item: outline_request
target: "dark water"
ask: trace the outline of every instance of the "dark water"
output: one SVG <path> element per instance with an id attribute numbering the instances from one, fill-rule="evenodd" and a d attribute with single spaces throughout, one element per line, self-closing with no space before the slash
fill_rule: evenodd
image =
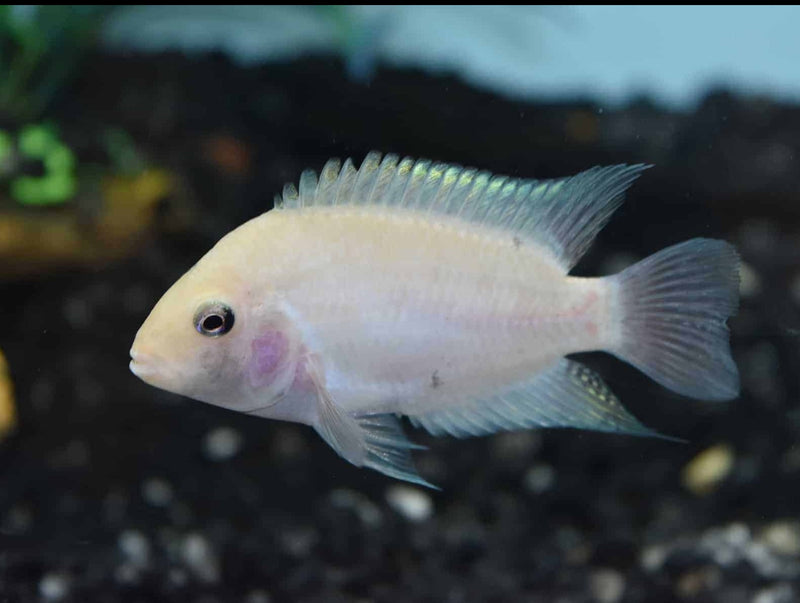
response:
<path id="1" fill-rule="evenodd" d="M 800 598 L 798 395 L 800 388 L 800 108 L 713 91 L 692 114 L 669 113 L 643 98 L 617 110 L 598 106 L 589 99 L 550 104 L 512 102 L 423 72 L 379 70 L 369 86 L 348 82 L 338 61 L 312 59 L 243 71 L 218 57 L 191 60 L 172 55 L 144 58 L 94 56 L 54 113 L 68 142 L 90 157 L 100 128 L 115 124 L 129 133 L 154 162 L 177 173 L 195 206 L 193 228 L 180 234 L 157 234 L 130 257 L 102 268 L 67 270 L 0 283 L 1 344 L 11 366 L 18 396 L 19 429 L 0 445 L 0 601 L 316 601 L 474 601 L 572 602 L 665 601 L 783 603 Z M 625 364 L 598 354 L 581 358 L 598 370 L 629 409 L 654 429 L 688 440 L 685 444 L 566 430 L 534 431 L 461 441 L 410 434 L 431 449 L 416 456 L 421 473 L 443 491 L 421 491 L 346 464 L 308 428 L 251 418 L 161 392 L 138 381 L 128 370 L 128 351 L 136 330 L 159 295 L 226 230 L 269 208 L 274 194 L 307 167 L 319 168 L 329 156 L 361 158 L 371 149 L 452 161 L 517 176 L 566 176 L 595 165 L 644 162 L 655 164 L 635 185 L 576 272 L 596 275 L 690 237 L 719 237 L 736 244 L 747 266 L 741 310 L 731 322 L 733 352 L 743 376 L 742 397 L 728 404 L 705 404 L 670 394 Z M 697 455 L 713 447 L 723 467 L 703 493 L 687 485 L 684 470 Z M 233 141 L 246 159 L 229 169 L 207 150 L 220 137 Z"/>

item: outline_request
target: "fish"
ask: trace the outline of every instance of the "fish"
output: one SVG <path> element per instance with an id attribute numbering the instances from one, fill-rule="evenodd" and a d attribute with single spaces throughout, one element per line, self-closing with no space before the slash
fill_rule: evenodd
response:
<path id="1" fill-rule="evenodd" d="M 402 418 L 436 436 L 472 437 L 513 430 L 565 427 L 644 436 L 659 435 L 630 414 L 596 372 L 567 356 L 583 351 L 605 351 L 637 368 L 659 384 L 681 395 L 711 401 L 730 400 L 739 394 L 739 373 L 731 354 L 727 321 L 738 309 L 739 257 L 733 245 L 721 240 L 696 238 L 668 247 L 609 277 L 578 277 L 568 274 L 621 203 L 625 192 L 649 165 L 596 166 L 573 176 L 554 179 L 520 179 L 453 164 L 372 151 L 357 169 L 352 160 L 329 159 L 319 174 L 308 169 L 276 197 L 274 208 L 232 230 L 166 291 L 138 330 L 130 352 L 132 373 L 155 387 L 255 416 L 310 425 L 346 461 L 401 480 L 432 487 L 415 469 L 411 451 L 421 448 L 406 437 Z"/>

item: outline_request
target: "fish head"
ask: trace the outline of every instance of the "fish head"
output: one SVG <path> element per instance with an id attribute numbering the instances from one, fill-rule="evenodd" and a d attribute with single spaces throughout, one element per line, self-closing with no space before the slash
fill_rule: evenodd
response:
<path id="1" fill-rule="evenodd" d="M 156 304 L 138 331 L 131 349 L 130 370 L 145 382 L 161 389 L 209 403 L 244 412 L 267 407 L 279 401 L 293 380 L 297 355 L 297 346 L 287 325 L 268 300 L 258 299 L 255 287 L 244 271 L 229 263 L 222 264 L 210 253 L 172 285 Z"/>

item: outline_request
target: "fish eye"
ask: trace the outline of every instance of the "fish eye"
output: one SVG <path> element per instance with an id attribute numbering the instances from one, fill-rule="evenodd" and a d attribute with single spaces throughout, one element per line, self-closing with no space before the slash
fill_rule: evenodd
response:
<path id="1" fill-rule="evenodd" d="M 223 335 L 229 332 L 233 326 L 234 322 L 234 313 L 230 307 L 220 302 L 209 302 L 202 305 L 195 314 L 194 319 L 196 330 L 203 335 L 211 337 L 215 337 Z"/>

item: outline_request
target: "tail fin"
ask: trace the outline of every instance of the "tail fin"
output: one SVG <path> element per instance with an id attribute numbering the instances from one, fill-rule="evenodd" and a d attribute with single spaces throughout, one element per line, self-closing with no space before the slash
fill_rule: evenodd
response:
<path id="1" fill-rule="evenodd" d="M 708 400 L 728 400 L 739 394 L 739 374 L 730 352 L 729 335 L 725 320 L 736 312 L 738 304 L 739 259 L 734 247 L 723 241 L 698 238 L 664 249 L 612 277 L 618 284 L 617 304 L 614 313 L 619 321 L 616 341 L 608 351 L 635 366 L 660 384 L 683 395 Z"/>

